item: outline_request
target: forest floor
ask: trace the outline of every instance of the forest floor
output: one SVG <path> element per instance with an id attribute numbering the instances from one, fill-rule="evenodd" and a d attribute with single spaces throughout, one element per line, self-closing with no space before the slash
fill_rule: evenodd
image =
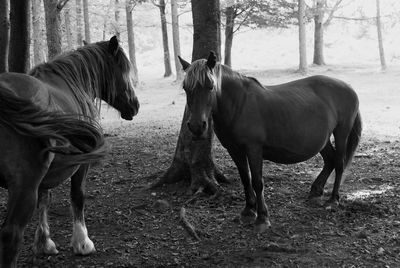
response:
<path id="1" fill-rule="evenodd" d="M 237 169 L 224 148 L 217 141 L 216 152 L 216 163 L 232 183 L 223 185 L 224 193 L 213 200 L 206 196 L 200 196 L 191 202 L 192 195 L 187 192 L 188 183 L 182 182 L 148 191 L 145 186 L 155 181 L 170 165 L 174 152 L 186 99 L 179 85 L 170 79 L 145 79 L 137 93 L 142 106 L 139 115 L 130 122 L 120 121 L 114 111 L 104 109 L 102 122 L 111 148 L 109 156 L 100 164 L 90 170 L 87 185 L 86 220 L 89 234 L 97 249 L 95 254 L 84 257 L 74 255 L 70 246 L 72 226 L 69 205 L 69 180 L 53 191 L 53 200 L 49 214 L 51 233 L 60 253 L 55 256 L 33 256 L 32 244 L 37 221 L 36 213 L 26 231 L 18 265 L 25 267 L 375 267 L 400 267 L 400 261 L 400 90 L 400 70 L 393 70 L 381 73 L 369 67 L 348 68 L 341 66 L 331 66 L 323 68 L 312 68 L 311 73 L 324 74 L 339 78 L 351 84 L 359 95 L 364 126 L 364 131 L 361 143 L 341 189 L 341 205 L 337 211 L 332 211 L 307 203 L 307 197 L 311 184 L 322 167 L 322 159 L 318 156 L 300 164 L 290 165 L 278 165 L 265 160 L 263 172 L 266 187 L 265 196 L 270 210 L 272 228 L 262 235 L 256 234 L 251 225 L 242 225 L 239 220 L 239 214 L 244 205 L 244 196 Z M 243 71 L 266 84 L 281 83 L 301 77 L 292 70 L 261 72 Z M 182 206 L 186 209 L 187 220 L 193 224 L 201 240 L 195 240 L 182 226 L 179 216 Z M 0 193 L 0 214 L 3 219 L 5 214 L 6 191 Z M 328 198 L 332 185 L 328 183 L 324 199 Z"/>

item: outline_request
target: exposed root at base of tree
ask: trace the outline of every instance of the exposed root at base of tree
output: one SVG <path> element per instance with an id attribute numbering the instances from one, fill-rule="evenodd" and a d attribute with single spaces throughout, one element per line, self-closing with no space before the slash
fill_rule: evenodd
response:
<path id="1" fill-rule="evenodd" d="M 195 230 L 195 227 L 187 220 L 186 215 L 186 209 L 183 207 L 181 207 L 179 216 L 180 218 L 180 222 L 184 228 L 192 237 L 198 241 L 200 241 L 200 237 L 198 235 Z"/>

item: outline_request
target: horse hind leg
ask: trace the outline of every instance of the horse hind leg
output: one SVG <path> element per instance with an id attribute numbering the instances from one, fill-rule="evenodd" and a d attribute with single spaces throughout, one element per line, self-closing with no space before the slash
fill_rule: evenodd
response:
<path id="1" fill-rule="evenodd" d="M 82 255 L 87 255 L 95 252 L 95 248 L 93 242 L 89 239 L 87 230 L 84 219 L 84 195 L 85 181 L 89 166 L 87 165 L 81 165 L 79 169 L 76 172 L 71 178 L 71 206 L 73 217 L 73 232 L 71 241 L 71 245 L 75 254 Z"/>
<path id="2" fill-rule="evenodd" d="M 332 172 L 335 166 L 335 150 L 332 145 L 330 140 L 329 139 L 327 143 L 325 146 L 321 151 L 320 153 L 323 159 L 324 163 L 323 169 L 322 170 L 313 183 L 311 187 L 311 190 L 308 199 L 313 202 L 320 203 L 323 192 L 324 187 L 328 178 Z"/>
<path id="3" fill-rule="evenodd" d="M 49 255 L 58 254 L 58 251 L 54 242 L 50 237 L 50 231 L 48 223 L 48 211 L 51 200 L 51 195 L 49 190 L 40 190 L 39 188 L 38 208 L 39 222 L 35 233 L 35 237 L 34 241 L 33 250 L 36 255 L 45 254 Z"/>

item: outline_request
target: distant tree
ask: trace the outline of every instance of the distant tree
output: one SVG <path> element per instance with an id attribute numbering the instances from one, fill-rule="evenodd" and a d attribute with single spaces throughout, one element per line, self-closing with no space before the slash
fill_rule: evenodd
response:
<path id="1" fill-rule="evenodd" d="M 19 1 L 10 1 L 10 35 L 9 44 L 8 67 L 9 71 L 16 72 L 26 73 L 29 68 L 29 60 L 30 56 L 29 51 L 30 45 L 29 31 L 30 11 L 30 0 L 23 0 Z"/>
<path id="2" fill-rule="evenodd" d="M 185 179 L 191 180 L 191 191 L 196 193 L 206 191 L 213 193 L 218 192 L 219 188 L 218 182 L 226 182 L 227 180 L 214 163 L 213 149 L 214 135 L 213 128 L 209 128 L 206 139 L 196 141 L 192 139 L 192 135 L 188 128 L 187 123 L 189 116 L 189 112 L 186 106 L 184 114 L 173 160 L 171 165 L 163 176 L 158 181 L 153 184 L 154 187 L 166 183 L 170 183 Z M 193 25 L 194 29 L 193 42 L 193 52 L 192 61 L 209 56 L 210 49 L 220 53 L 220 11 L 219 0 L 192 0 Z M 212 120 L 210 116 L 208 123 L 212 126 Z M 201 38 L 199 34 L 204 34 Z"/>
<path id="3" fill-rule="evenodd" d="M 165 0 L 161 0 L 157 3 L 153 0 L 153 4 L 159 8 L 161 21 L 161 27 L 163 44 L 164 66 L 165 71 L 164 76 L 164 77 L 168 77 L 172 74 L 170 56 L 168 40 L 168 36 L 167 25 L 165 10 L 166 6 Z"/>
<path id="4" fill-rule="evenodd" d="M 8 70 L 8 64 L 9 42 L 9 33 L 10 29 L 9 12 L 9 4 L 8 0 L 0 0 L 0 73 L 9 71 Z"/>
<path id="5" fill-rule="evenodd" d="M 110 11 L 112 6 L 113 0 L 110 0 L 105 15 L 104 13 L 103 24 L 103 35 L 102 40 L 106 40 L 106 35 L 107 25 L 109 14 Z"/>
<path id="6" fill-rule="evenodd" d="M 223 12 L 222 13 L 225 17 L 225 35 L 224 58 L 224 64 L 230 66 L 231 66 L 231 49 L 232 47 L 234 34 L 243 26 L 256 27 L 287 27 L 287 25 L 294 23 L 293 18 L 298 15 L 294 12 L 295 6 L 293 2 L 285 0 L 249 0 L 245 1 L 237 0 L 227 0 L 224 4 Z"/>
<path id="7" fill-rule="evenodd" d="M 33 51 L 33 59 L 34 65 L 36 65 L 44 61 L 43 46 L 43 41 L 44 37 L 42 33 L 43 26 L 41 22 L 41 11 L 42 10 L 41 0 L 32 0 L 32 29 Z"/>
<path id="8" fill-rule="evenodd" d="M 82 0 L 76 0 L 76 24 L 77 44 L 78 46 L 82 46 L 83 42 L 82 25 Z"/>
<path id="9" fill-rule="evenodd" d="M 183 70 L 178 58 L 181 54 L 180 47 L 179 26 L 178 9 L 177 0 L 171 0 L 171 10 L 172 26 L 173 42 L 174 54 L 174 58 L 176 73 L 176 80 L 179 81 L 183 79 Z"/>
<path id="10" fill-rule="evenodd" d="M 334 17 L 334 13 L 339 9 L 341 4 L 344 0 L 335 0 L 332 5 L 333 6 L 328 6 L 328 0 L 314 0 L 314 6 L 313 10 L 314 16 L 313 15 L 314 23 L 314 47 L 313 64 L 320 65 L 325 65 L 324 55 L 323 51 L 324 45 L 324 32 L 327 28 L 331 22 Z M 327 20 L 323 20 L 325 15 L 327 15 Z"/>
<path id="11" fill-rule="evenodd" d="M 379 53 L 380 57 L 381 67 L 382 70 L 386 70 L 387 66 L 386 67 L 386 62 L 385 57 L 383 44 L 382 29 L 381 21 L 380 6 L 380 0 L 376 0 L 376 23 L 378 38 Z"/>
<path id="12" fill-rule="evenodd" d="M 88 0 L 83 0 L 83 11 L 85 35 L 85 40 L 88 44 L 89 43 L 91 42 L 90 31 L 90 22 L 89 17 L 88 4 Z"/>
<path id="13" fill-rule="evenodd" d="M 61 44 L 61 11 L 69 0 L 44 0 L 45 17 L 46 25 L 46 32 L 48 51 L 48 58 L 51 59 L 57 55 L 61 53 L 62 49 Z"/>
<path id="14" fill-rule="evenodd" d="M 66 34 L 67 44 L 67 49 L 70 50 L 74 47 L 73 42 L 72 32 L 71 27 L 71 19 L 69 3 L 67 3 L 63 10 L 64 12 L 64 21 Z"/>
<path id="15" fill-rule="evenodd" d="M 306 36 L 305 21 L 306 21 L 305 14 L 305 0 L 298 0 L 298 13 L 299 33 L 299 72 L 303 74 L 307 74 L 307 63 L 306 44 Z"/>
<path id="16" fill-rule="evenodd" d="M 133 10 L 135 6 L 139 1 L 137 0 L 126 0 L 126 11 L 127 27 L 128 43 L 129 51 L 129 55 L 132 66 L 134 85 L 135 87 L 139 83 L 138 72 L 136 61 L 136 51 L 134 34 L 133 25 Z"/>
<path id="17" fill-rule="evenodd" d="M 115 0 L 114 5 L 114 19 L 115 17 L 114 30 L 115 34 L 118 38 L 119 40 L 120 36 L 120 9 L 119 0 Z"/>

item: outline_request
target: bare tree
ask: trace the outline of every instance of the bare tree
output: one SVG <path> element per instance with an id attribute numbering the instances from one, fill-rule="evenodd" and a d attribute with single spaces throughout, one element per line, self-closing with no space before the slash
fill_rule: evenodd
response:
<path id="1" fill-rule="evenodd" d="M 172 74 L 170 56 L 168 40 L 168 36 L 167 25 L 165 9 L 166 9 L 166 5 L 165 0 L 159 0 L 158 4 L 153 1 L 153 4 L 158 7 L 160 12 L 161 26 L 162 33 L 164 62 L 164 66 L 165 70 L 164 77 L 168 77 Z"/>
<path id="2" fill-rule="evenodd" d="M 114 13 L 115 21 L 114 28 L 115 34 L 118 38 L 119 40 L 120 36 L 120 9 L 119 0 L 115 0 L 115 2 L 114 9 L 115 7 Z"/>
<path id="3" fill-rule="evenodd" d="M 64 12 L 64 18 L 66 34 L 67 44 L 67 49 L 70 50 L 73 48 L 73 40 L 71 26 L 71 21 L 70 8 L 68 3 L 67 3 L 63 10 Z"/>
<path id="4" fill-rule="evenodd" d="M 48 58 L 51 59 L 57 55 L 61 53 L 62 49 L 61 44 L 61 11 L 68 1 L 69 0 L 44 0 L 45 17 L 46 23 L 46 32 L 48 51 Z"/>
<path id="5" fill-rule="evenodd" d="M 8 63 L 9 41 L 9 32 L 10 28 L 9 13 L 9 5 L 8 0 L 0 0 L 0 73 L 9 71 L 8 70 Z"/>
<path id="6" fill-rule="evenodd" d="M 186 106 L 184 114 L 173 160 L 171 165 L 164 175 L 152 186 L 158 186 L 166 183 L 170 183 L 185 179 L 191 180 L 191 187 L 192 192 L 201 192 L 204 190 L 215 194 L 219 189 L 219 182 L 227 182 L 227 180 L 214 164 L 213 148 L 214 138 L 214 133 L 212 127 L 208 128 L 207 138 L 200 140 L 193 140 L 192 135 L 188 128 L 187 123 L 189 116 L 189 112 Z M 192 6 L 194 33 L 193 40 L 193 55 L 192 60 L 196 60 L 207 56 L 211 50 L 220 52 L 220 39 L 219 0 L 192 0 Z M 210 116 L 209 121 L 210 126 L 212 126 L 212 119 Z M 198 35 L 201 33 L 206 34 L 200 38 Z"/>
<path id="7" fill-rule="evenodd" d="M 106 40 L 106 35 L 107 25 L 110 9 L 111 11 L 111 5 L 112 7 L 113 0 L 110 0 L 107 9 L 106 13 L 104 14 L 103 25 L 103 36 L 102 40 Z"/>
<path id="8" fill-rule="evenodd" d="M 88 4 L 88 0 L 83 0 L 83 11 L 85 35 L 85 40 L 88 44 L 89 43 L 91 42 L 90 33 L 90 24 L 89 17 Z"/>
<path id="9" fill-rule="evenodd" d="M 387 68 L 386 63 L 384 52 L 383 42 L 382 31 L 381 19 L 380 8 L 380 0 L 376 0 L 376 22 L 378 38 L 379 53 L 381 65 L 381 69 L 384 70 Z"/>
<path id="10" fill-rule="evenodd" d="M 44 61 L 44 55 L 42 51 L 43 49 L 43 37 L 44 37 L 42 33 L 43 26 L 41 22 L 41 13 L 40 11 L 42 7 L 41 2 L 43 1 L 39 0 L 32 0 L 32 28 L 33 50 L 33 61 L 35 65 L 36 65 Z"/>
<path id="11" fill-rule="evenodd" d="M 171 0 L 171 7 L 172 27 L 173 42 L 174 52 L 174 58 L 176 73 L 176 80 L 179 81 L 183 79 L 183 71 L 178 58 L 181 54 L 180 47 L 179 26 L 178 11 L 177 0 Z"/>
<path id="12" fill-rule="evenodd" d="M 30 5 L 30 0 L 22 0 L 20 1 L 10 1 L 10 24 L 11 26 L 10 31 L 9 48 L 8 63 L 9 71 L 16 72 L 26 73 L 29 68 L 29 60 L 30 56 L 29 51 L 30 44 L 29 31 L 29 23 L 30 19 L 29 15 Z"/>
<path id="13" fill-rule="evenodd" d="M 136 2 L 132 0 L 126 0 L 126 11 L 127 27 L 128 43 L 129 51 L 129 55 L 132 66 L 134 86 L 135 86 L 139 83 L 138 72 L 136 61 L 136 51 L 134 34 L 133 25 L 133 10 L 136 4 Z"/>
<path id="14" fill-rule="evenodd" d="M 299 32 L 299 72 L 303 74 L 307 74 L 307 64 L 306 43 L 306 39 L 305 18 L 305 0 L 298 0 L 298 12 Z"/>
<path id="15" fill-rule="evenodd" d="M 83 44 L 82 24 L 82 0 L 76 0 L 76 22 L 77 40 L 77 45 L 80 46 Z"/>

